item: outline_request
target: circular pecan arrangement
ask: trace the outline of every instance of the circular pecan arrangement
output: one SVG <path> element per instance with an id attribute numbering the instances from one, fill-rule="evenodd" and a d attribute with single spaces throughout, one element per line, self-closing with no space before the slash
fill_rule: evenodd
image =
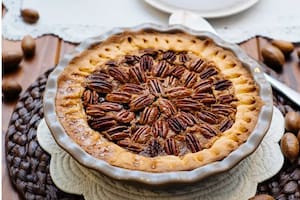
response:
<path id="1" fill-rule="evenodd" d="M 82 100 L 88 119 L 89 126 L 103 135 L 109 140 L 130 151 L 144 156 L 153 157 L 160 155 L 172 155 L 181 156 L 190 152 L 194 153 L 211 146 L 214 140 L 234 124 L 236 109 L 236 101 L 231 81 L 227 80 L 217 67 L 214 62 L 206 60 L 190 52 L 181 52 L 146 49 L 130 55 L 123 56 L 117 59 L 108 61 L 87 77 Z"/>

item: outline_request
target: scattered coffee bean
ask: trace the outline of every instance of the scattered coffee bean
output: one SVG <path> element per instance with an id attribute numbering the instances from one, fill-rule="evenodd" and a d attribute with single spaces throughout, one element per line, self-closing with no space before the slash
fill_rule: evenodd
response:
<path id="1" fill-rule="evenodd" d="M 10 100 L 17 98 L 22 90 L 22 88 L 20 84 L 13 80 L 5 80 L 7 81 L 3 81 L 2 86 L 2 91 L 5 99 Z"/>
<path id="2" fill-rule="evenodd" d="M 36 47 L 35 41 L 30 35 L 26 35 L 22 40 L 21 45 L 23 52 L 26 57 L 30 57 L 34 55 L 35 51 L 35 47 Z"/>
<path id="3" fill-rule="evenodd" d="M 273 45 L 280 49 L 285 56 L 287 56 L 294 50 L 294 46 L 291 42 L 280 40 L 274 40 L 271 42 L 272 44 Z"/>
<path id="4" fill-rule="evenodd" d="M 272 196 L 265 194 L 260 194 L 258 195 L 257 195 L 249 199 L 250 200 L 275 200 Z"/>
<path id="5" fill-rule="evenodd" d="M 282 152 L 287 159 L 291 162 L 294 162 L 296 160 L 299 153 L 299 142 L 296 136 L 292 133 L 285 133 L 281 139 L 281 148 Z"/>
<path id="6" fill-rule="evenodd" d="M 4 73 L 16 70 L 18 67 L 23 57 L 23 55 L 21 51 L 3 51 L 2 54 L 2 69 Z"/>
<path id="7" fill-rule="evenodd" d="M 289 131 L 291 131 L 295 133 L 300 129 L 300 114 L 296 112 L 292 111 L 288 112 L 285 116 L 285 128 Z"/>
<path id="8" fill-rule="evenodd" d="M 39 18 L 39 14 L 38 11 L 37 11 L 33 9 L 24 9 L 22 10 L 21 11 L 21 16 L 22 16 L 24 21 L 28 23 L 35 23 L 37 22 Z"/>
<path id="9" fill-rule="evenodd" d="M 284 54 L 276 47 L 271 45 L 267 45 L 269 46 L 264 47 L 261 52 L 264 60 L 264 63 L 268 65 L 270 67 L 274 69 L 279 69 L 277 68 L 282 67 L 285 61 L 285 59 Z"/>

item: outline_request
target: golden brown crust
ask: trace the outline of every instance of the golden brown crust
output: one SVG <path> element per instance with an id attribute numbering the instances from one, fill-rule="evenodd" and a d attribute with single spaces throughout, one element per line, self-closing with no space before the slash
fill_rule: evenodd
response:
<path id="1" fill-rule="evenodd" d="M 87 152 L 96 158 L 104 160 L 115 166 L 136 170 L 156 172 L 160 172 L 186 170 L 190 170 L 224 158 L 231 152 L 236 149 L 245 142 L 256 125 L 258 114 L 262 106 L 262 102 L 258 94 L 258 89 L 251 75 L 242 65 L 232 52 L 217 46 L 209 39 L 200 39 L 193 36 L 181 33 L 172 34 L 160 33 L 132 32 L 126 32 L 120 35 L 113 36 L 105 41 L 88 49 L 72 60 L 59 77 L 58 82 L 58 91 L 56 97 L 56 111 L 60 121 L 68 135 Z M 87 122 L 87 116 L 83 108 L 81 98 L 84 91 L 86 77 L 96 70 L 101 65 L 112 59 L 148 48 L 159 49 L 161 50 L 188 51 L 198 56 L 214 62 L 225 77 L 233 83 L 233 87 L 234 93 L 237 99 L 235 122 L 231 128 L 227 130 L 213 142 L 210 148 L 202 150 L 196 153 L 188 153 L 181 157 L 169 155 L 165 156 L 159 156 L 151 158 L 135 154 L 109 141 L 95 130 L 91 129 Z"/>

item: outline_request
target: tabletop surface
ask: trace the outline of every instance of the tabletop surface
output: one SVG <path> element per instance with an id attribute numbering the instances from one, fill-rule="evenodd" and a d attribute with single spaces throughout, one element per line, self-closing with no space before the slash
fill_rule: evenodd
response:
<path id="1" fill-rule="evenodd" d="M 51 35 L 47 35 L 36 39 L 36 49 L 35 56 L 30 59 L 23 59 L 18 70 L 12 73 L 3 75 L 3 80 L 9 79 L 13 79 L 21 84 L 24 92 L 28 86 L 36 80 L 39 76 L 49 69 L 54 67 L 64 55 L 72 50 L 77 45 L 75 44 L 67 43 L 57 37 Z M 17 102 L 17 100 L 13 102 L 3 102 L 2 105 L 2 178 L 2 195 L 3 199 L 18 200 L 20 198 L 10 182 L 6 164 L 5 149 L 5 144 L 4 146 L 6 132 L 11 115 Z M 282 72 L 279 73 L 271 72 L 271 75 L 277 78 L 292 88 L 300 92 L 300 62 L 294 62 L 298 59 L 295 50 L 284 66 Z M 265 39 L 260 37 L 256 37 L 240 44 L 241 47 L 252 57 L 258 60 L 262 60 L 260 50 L 269 42 Z M 2 51 L 15 50 L 21 51 L 20 41 L 14 41 L 2 40 Z M 300 45 L 298 43 L 296 48 L 300 49 Z"/>

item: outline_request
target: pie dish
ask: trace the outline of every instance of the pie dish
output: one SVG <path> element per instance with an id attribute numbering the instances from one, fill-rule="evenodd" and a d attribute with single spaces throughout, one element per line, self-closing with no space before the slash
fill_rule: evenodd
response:
<path id="1" fill-rule="evenodd" d="M 144 25 L 130 29 L 116 29 L 100 37 L 82 44 L 74 54 L 64 59 L 53 73 L 49 76 L 45 96 L 45 119 L 55 139 L 61 146 L 81 163 L 118 179 L 132 179 L 154 184 L 179 181 L 175 174 L 192 172 L 188 182 L 197 180 L 211 174 L 229 169 L 256 149 L 266 132 L 270 123 L 272 112 L 272 101 L 270 88 L 259 69 L 258 64 L 244 54 L 234 45 L 228 44 L 210 33 L 192 31 L 181 26 L 162 27 L 154 25 Z M 157 175 L 167 174 L 158 181 Z"/>

